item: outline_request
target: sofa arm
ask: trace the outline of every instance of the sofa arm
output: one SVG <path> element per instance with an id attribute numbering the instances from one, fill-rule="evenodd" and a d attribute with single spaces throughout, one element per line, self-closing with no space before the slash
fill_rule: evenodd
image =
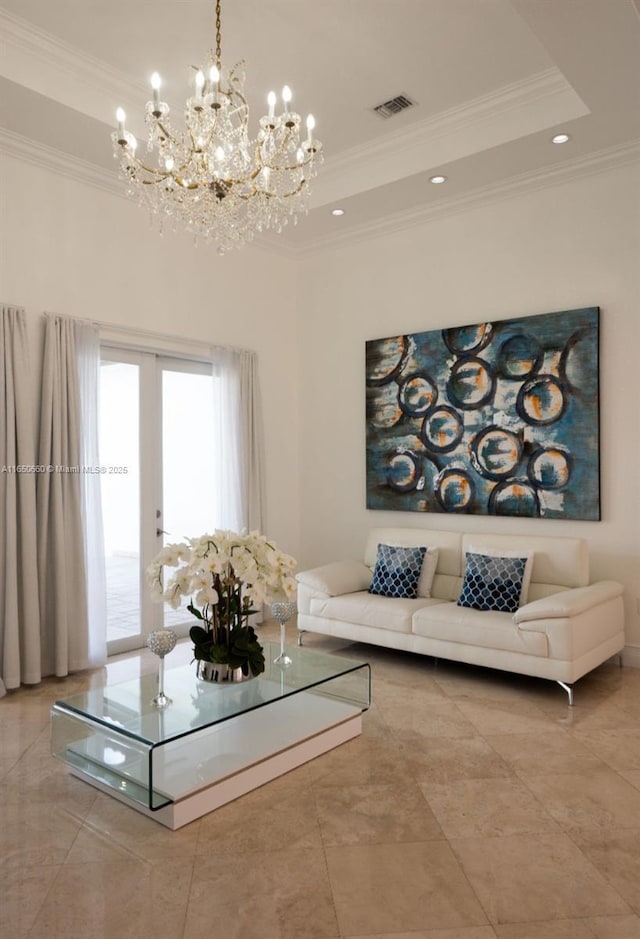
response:
<path id="1" fill-rule="evenodd" d="M 536 628 L 532 624 L 537 621 L 577 616 L 599 605 L 622 595 L 623 587 L 620 583 L 612 581 L 602 581 L 591 585 L 583 587 L 568 589 L 528 603 L 518 609 L 514 615 L 514 621 L 525 628 Z"/>
<path id="2" fill-rule="evenodd" d="M 336 562 L 298 573 L 296 578 L 299 584 L 329 596 L 335 596 L 365 590 L 370 586 L 372 578 L 371 570 L 361 561 L 350 560 Z"/>

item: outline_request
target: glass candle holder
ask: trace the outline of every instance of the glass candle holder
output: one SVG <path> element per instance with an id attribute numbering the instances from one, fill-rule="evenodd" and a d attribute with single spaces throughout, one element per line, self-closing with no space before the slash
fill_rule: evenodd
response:
<path id="1" fill-rule="evenodd" d="M 147 639 L 147 646 L 159 659 L 158 684 L 158 693 L 152 700 L 153 705 L 158 708 L 165 708 L 173 701 L 165 694 L 164 687 L 164 659 L 167 654 L 172 651 L 176 644 L 177 640 L 177 636 L 172 630 L 166 629 L 161 629 L 150 633 Z"/>
<path id="2" fill-rule="evenodd" d="M 271 606 L 272 617 L 280 624 L 280 651 L 278 656 L 274 659 L 274 663 L 287 667 L 292 664 L 292 660 L 285 651 L 285 627 L 287 622 L 296 614 L 297 610 L 296 603 L 283 601 L 281 602 L 274 602 Z"/>

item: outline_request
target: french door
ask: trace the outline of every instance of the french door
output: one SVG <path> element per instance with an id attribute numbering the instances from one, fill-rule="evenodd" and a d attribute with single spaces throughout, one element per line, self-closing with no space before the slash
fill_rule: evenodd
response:
<path id="1" fill-rule="evenodd" d="M 109 655 L 143 646 L 149 633 L 163 624 L 186 636 L 191 618 L 183 606 L 176 611 L 150 599 L 145 573 L 150 562 L 164 544 L 183 540 L 216 528 L 214 501 L 216 486 L 214 452 L 214 377 L 209 363 L 106 346 L 101 349 L 100 406 L 100 450 L 107 595 L 107 642 Z"/>

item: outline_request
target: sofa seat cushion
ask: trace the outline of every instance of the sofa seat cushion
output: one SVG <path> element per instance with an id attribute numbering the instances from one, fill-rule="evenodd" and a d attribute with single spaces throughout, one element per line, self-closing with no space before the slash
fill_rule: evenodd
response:
<path id="1" fill-rule="evenodd" d="M 545 657 L 549 656 L 548 641 L 545 633 L 538 632 L 534 634 L 519 629 L 510 613 L 477 610 L 472 608 L 461 607 L 452 602 L 440 604 L 436 607 L 417 611 L 413 620 L 413 632 L 418 636 L 451 642 L 457 642 L 469 645 Z"/>
<path id="2" fill-rule="evenodd" d="M 415 613 L 422 609 L 446 604 L 439 600 L 422 598 L 410 599 L 392 598 L 376 595 L 364 591 L 340 596 L 324 598 L 310 598 L 310 614 L 324 618 L 408 634 L 412 633 L 412 620 Z"/>

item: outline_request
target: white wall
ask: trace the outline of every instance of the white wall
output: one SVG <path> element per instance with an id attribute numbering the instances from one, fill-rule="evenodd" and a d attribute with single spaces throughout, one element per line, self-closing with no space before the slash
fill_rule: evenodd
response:
<path id="1" fill-rule="evenodd" d="M 148 215 L 134 203 L 35 166 L 23 165 L 4 155 L 0 167 L 0 299 L 25 307 L 34 316 L 46 311 L 172 334 L 216 344 L 229 344 L 258 352 L 265 424 L 267 493 L 267 532 L 282 548 L 295 556 L 299 553 L 297 447 L 298 433 L 298 342 L 295 301 L 295 265 L 291 260 L 253 246 L 219 257 L 211 246 L 195 246 L 188 236 L 169 233 L 162 237 L 150 228 Z"/>
<path id="2" fill-rule="evenodd" d="M 209 247 L 194 248 L 187 236 L 158 236 L 135 204 L 5 156 L 0 167 L 0 299 L 25 306 L 33 315 L 45 310 L 254 349 L 258 352 L 264 405 L 267 461 L 267 530 L 303 566 L 360 554 L 367 529 L 377 523 L 458 529 L 545 532 L 587 537 L 591 545 L 593 578 L 613 577 L 626 583 L 628 642 L 640 646 L 640 621 L 636 605 L 640 592 L 640 530 L 638 396 L 640 320 L 640 167 L 627 167 L 461 213 L 397 233 L 323 251 L 297 262 L 253 247 L 219 258 Z M 601 306 L 601 379 L 602 521 L 598 523 L 372 512 L 365 507 L 364 341 L 376 337 L 592 305 Z"/>
<path id="3" fill-rule="evenodd" d="M 635 599 L 640 596 L 640 421 L 638 415 L 640 396 L 640 168 L 636 164 L 460 213 L 400 232 L 330 249 L 304 260 L 300 273 L 309 312 L 301 321 L 301 354 L 304 366 L 301 394 L 301 517 L 304 565 L 313 565 L 340 557 L 361 557 L 366 531 L 373 525 L 397 524 L 407 526 L 582 536 L 590 541 L 592 579 L 613 578 L 625 582 L 628 643 L 640 646 L 640 620 Z M 537 519 L 517 519 L 368 511 L 365 507 L 365 417 L 364 344 L 366 339 L 595 305 L 601 306 L 601 442 L 602 522 L 595 523 Z"/>

